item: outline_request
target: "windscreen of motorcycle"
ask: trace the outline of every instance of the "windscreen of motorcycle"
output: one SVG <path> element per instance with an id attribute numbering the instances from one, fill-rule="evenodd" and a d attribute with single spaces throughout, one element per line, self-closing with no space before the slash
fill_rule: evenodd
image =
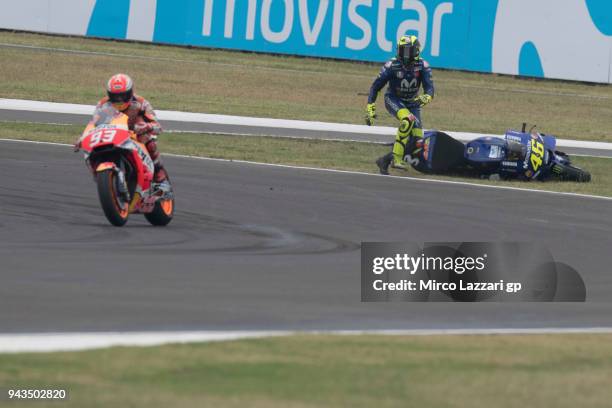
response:
<path id="1" fill-rule="evenodd" d="M 506 150 L 506 160 L 513 161 L 522 161 L 525 159 L 527 150 L 526 146 L 522 144 L 512 140 L 508 140 Z"/>
<path id="2" fill-rule="evenodd" d="M 93 118 L 93 123 L 96 128 L 101 126 L 110 125 L 121 129 L 128 130 L 128 116 L 118 111 L 110 103 L 106 103 L 96 108 Z"/>

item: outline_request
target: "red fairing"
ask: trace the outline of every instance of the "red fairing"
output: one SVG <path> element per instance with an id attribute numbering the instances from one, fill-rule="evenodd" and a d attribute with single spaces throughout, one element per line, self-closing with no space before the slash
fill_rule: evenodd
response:
<path id="1" fill-rule="evenodd" d="M 137 183 L 142 191 L 146 191 L 150 188 L 154 173 L 154 169 L 152 160 L 146 152 L 146 149 L 140 144 L 135 144 L 135 146 L 130 157 L 130 161 L 135 168 L 137 175 Z"/>
<path id="2" fill-rule="evenodd" d="M 85 136 L 81 142 L 81 147 L 86 153 L 91 153 L 94 148 L 96 148 L 108 145 L 113 145 L 118 146 L 120 145 L 130 138 L 130 131 L 122 129 L 116 128 L 100 129 L 98 128 L 93 130 Z"/>
<path id="3" fill-rule="evenodd" d="M 94 149 L 110 145 L 127 150 L 132 152 L 127 156 L 136 171 L 137 179 L 137 185 L 141 191 L 147 191 L 151 186 L 154 175 L 154 164 L 144 145 L 132 139 L 132 144 L 125 144 L 131 137 L 131 131 L 115 127 L 109 128 L 98 128 L 93 130 L 82 139 L 81 148 L 85 151 L 87 155 L 91 154 Z"/>

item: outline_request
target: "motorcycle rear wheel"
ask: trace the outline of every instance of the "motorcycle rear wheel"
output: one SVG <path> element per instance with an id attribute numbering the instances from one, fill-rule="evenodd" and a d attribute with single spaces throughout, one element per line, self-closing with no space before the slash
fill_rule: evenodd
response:
<path id="1" fill-rule="evenodd" d="M 155 226 L 165 226 L 170 223 L 173 217 L 174 211 L 174 198 L 169 199 L 158 200 L 155 204 L 153 211 L 149 213 L 143 214 L 149 223 Z"/>
<path id="2" fill-rule="evenodd" d="M 115 171 L 109 169 L 97 174 L 97 184 L 99 197 L 102 208 L 106 217 L 111 224 L 115 226 L 122 226 L 126 224 L 129 214 L 129 204 L 120 201 L 117 194 L 117 183 Z"/>
<path id="3" fill-rule="evenodd" d="M 583 182 L 591 182 L 591 174 L 587 171 L 575 166 L 569 165 L 563 165 L 563 171 L 560 176 L 562 180 L 568 181 Z"/>

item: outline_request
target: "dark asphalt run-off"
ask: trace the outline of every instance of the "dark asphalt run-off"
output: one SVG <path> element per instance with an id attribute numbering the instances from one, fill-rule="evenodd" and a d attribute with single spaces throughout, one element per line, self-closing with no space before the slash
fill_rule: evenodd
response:
<path id="1" fill-rule="evenodd" d="M 191 158 L 165 157 L 177 195 L 175 220 L 166 228 L 152 228 L 141 215 L 133 215 L 123 229 L 109 226 L 98 203 L 96 187 L 81 158 L 69 146 L 0 141 L 0 255 L 2 259 L 0 293 L 0 332 L 125 331 L 145 330 L 354 329 L 418 329 L 612 327 L 612 273 L 612 200 L 376 176 Z M 557 260 L 573 266 L 582 276 L 587 286 L 587 303 L 360 303 L 360 243 L 367 241 L 433 242 L 442 241 L 542 242 Z"/>

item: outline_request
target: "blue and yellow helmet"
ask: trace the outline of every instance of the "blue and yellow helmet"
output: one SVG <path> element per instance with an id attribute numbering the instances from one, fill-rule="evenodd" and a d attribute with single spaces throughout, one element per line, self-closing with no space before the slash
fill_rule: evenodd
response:
<path id="1" fill-rule="evenodd" d="M 420 59 L 420 50 L 421 46 L 419 41 L 417 37 L 413 35 L 405 35 L 400 38 L 398 42 L 397 51 L 397 59 L 404 65 L 408 65 Z"/>

